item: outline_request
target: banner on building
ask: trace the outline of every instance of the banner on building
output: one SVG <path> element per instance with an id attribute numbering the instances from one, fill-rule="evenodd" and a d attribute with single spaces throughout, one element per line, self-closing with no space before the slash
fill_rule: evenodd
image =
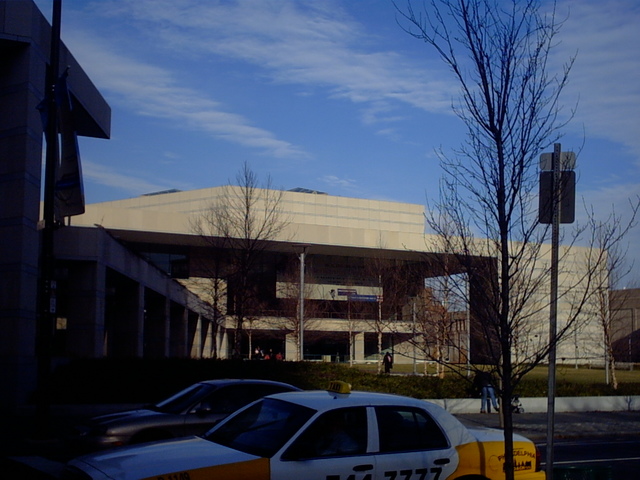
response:
<path id="1" fill-rule="evenodd" d="M 58 106 L 59 131 L 61 139 L 60 146 L 60 160 L 57 170 L 55 186 L 55 211 L 56 219 L 60 221 L 65 217 L 83 214 L 85 210 L 85 202 L 80 157 L 73 114 L 73 106 L 67 84 L 68 70 L 58 80 L 55 88 L 56 102 Z"/>

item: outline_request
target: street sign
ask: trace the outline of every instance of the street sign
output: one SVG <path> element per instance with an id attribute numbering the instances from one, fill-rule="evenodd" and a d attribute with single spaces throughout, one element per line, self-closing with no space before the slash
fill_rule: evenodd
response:
<path id="1" fill-rule="evenodd" d="M 575 169 L 576 163 L 576 156 L 574 152 L 561 152 L 560 157 L 560 161 L 559 170 L 571 170 Z M 553 170 L 552 161 L 553 153 L 542 153 L 540 156 L 540 169 L 544 171 L 549 171 Z"/>
<path id="2" fill-rule="evenodd" d="M 350 295 L 349 298 L 351 301 L 370 302 L 378 302 L 378 295 Z"/>
<path id="3" fill-rule="evenodd" d="M 575 194 L 576 176 L 574 171 L 562 171 L 560 178 L 559 218 L 559 223 L 566 224 L 574 223 L 575 217 Z M 551 224 L 553 217 L 553 172 L 544 171 L 540 172 L 539 209 L 539 223 L 546 224 Z"/>
<path id="4" fill-rule="evenodd" d="M 358 294 L 356 289 L 340 289 L 340 287 L 337 291 L 338 296 L 350 296 Z"/>

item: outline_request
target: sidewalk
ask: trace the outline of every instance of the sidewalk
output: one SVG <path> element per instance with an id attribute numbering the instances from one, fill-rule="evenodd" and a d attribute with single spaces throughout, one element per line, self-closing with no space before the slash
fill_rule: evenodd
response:
<path id="1" fill-rule="evenodd" d="M 600 411 L 598 412 L 563 412 L 555 414 L 554 429 L 554 439 L 580 438 L 592 438 L 602 436 L 640 436 L 640 411 Z M 546 443 L 547 429 L 547 413 L 524 413 L 513 415 L 514 432 L 522 435 L 538 443 Z M 479 427 L 500 428 L 500 414 L 481 414 L 459 414 L 455 415 L 462 423 L 469 427 Z"/>

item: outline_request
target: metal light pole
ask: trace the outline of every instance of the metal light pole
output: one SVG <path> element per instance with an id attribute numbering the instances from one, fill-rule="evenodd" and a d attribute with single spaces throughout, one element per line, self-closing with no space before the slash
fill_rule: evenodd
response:
<path id="1" fill-rule="evenodd" d="M 416 334 L 416 301 L 414 296 L 412 303 L 412 331 L 413 353 L 413 375 L 417 375 L 417 357 Z"/>
<path id="2" fill-rule="evenodd" d="M 43 203 L 43 227 L 41 245 L 39 300 L 39 315 L 36 333 L 36 343 L 38 378 L 38 392 L 36 406 L 36 416 L 39 427 L 44 431 L 49 427 L 50 412 L 51 350 L 56 306 L 55 287 L 54 241 L 55 219 L 55 182 L 59 158 L 58 145 L 58 130 L 57 107 L 55 96 L 55 87 L 58 77 L 60 50 L 61 13 L 62 7 L 61 0 L 54 0 L 53 5 L 49 67 L 46 82 L 46 99 L 47 121 L 45 134 L 46 142 L 45 173 Z"/>
<path id="3" fill-rule="evenodd" d="M 299 361 L 304 361 L 304 315 L 305 309 L 304 305 L 305 271 L 305 259 L 308 246 L 306 245 L 301 245 L 302 249 L 298 256 L 299 256 L 300 265 L 299 296 Z"/>
<path id="4" fill-rule="evenodd" d="M 465 286 L 466 294 L 466 316 L 465 321 L 467 334 L 466 337 L 466 365 L 467 371 L 466 376 L 469 377 L 471 376 L 471 333 L 470 302 L 470 277 L 468 273 L 466 276 L 466 288 Z"/>

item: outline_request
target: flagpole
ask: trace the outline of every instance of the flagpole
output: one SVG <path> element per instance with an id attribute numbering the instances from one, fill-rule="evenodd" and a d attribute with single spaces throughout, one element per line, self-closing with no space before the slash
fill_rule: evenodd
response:
<path id="1" fill-rule="evenodd" d="M 57 165 L 59 160 L 57 107 L 55 96 L 55 87 L 58 76 L 60 54 L 61 0 L 54 0 L 51 29 L 50 56 L 49 67 L 46 80 L 47 121 L 45 133 L 46 143 L 45 171 L 43 205 L 43 227 L 41 243 L 40 313 L 36 327 L 37 391 L 36 414 L 39 426 L 43 433 L 49 428 L 50 418 L 50 385 L 51 377 L 52 341 L 56 308 L 55 289 L 54 233 L 55 227 L 55 185 Z"/>

